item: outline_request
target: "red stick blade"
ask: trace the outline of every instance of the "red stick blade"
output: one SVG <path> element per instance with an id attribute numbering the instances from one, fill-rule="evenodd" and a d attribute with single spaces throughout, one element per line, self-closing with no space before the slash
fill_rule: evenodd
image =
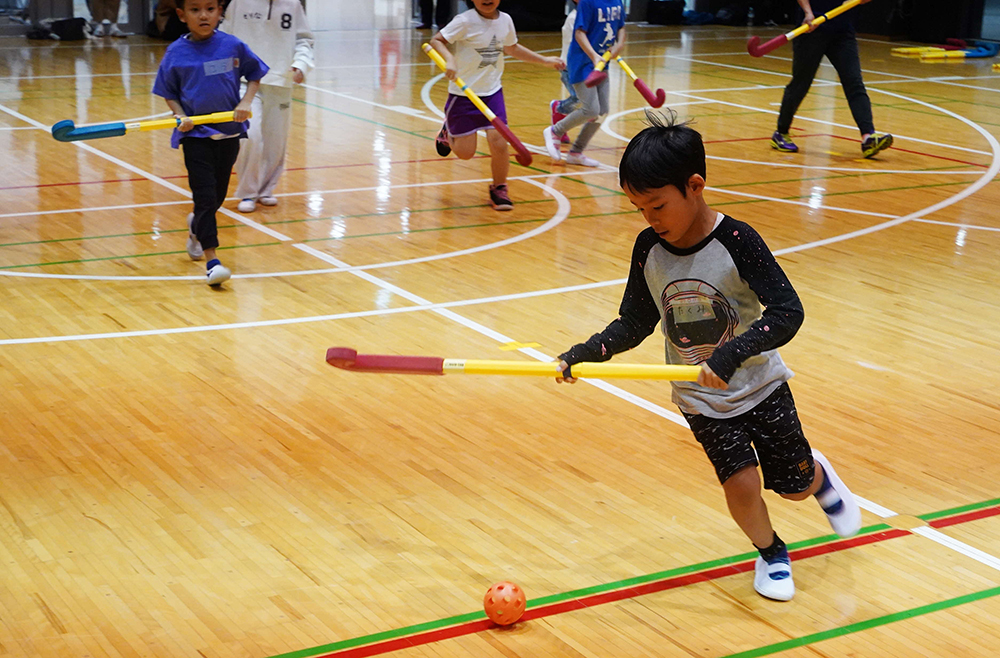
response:
<path id="1" fill-rule="evenodd" d="M 326 360 L 329 364 L 342 369 L 357 372 L 363 372 L 389 374 L 410 374 L 443 375 L 443 358 L 439 357 L 404 356 L 365 354 L 358 354 L 354 349 L 333 347 L 327 350 Z"/>
<path id="2" fill-rule="evenodd" d="M 494 118 L 491 122 L 494 127 L 515 150 L 517 162 L 524 166 L 530 166 L 532 163 L 532 155 L 523 144 L 503 121 L 498 118 Z"/>
<path id="3" fill-rule="evenodd" d="M 748 53 L 754 57 L 760 57 L 774 50 L 788 42 L 787 36 L 783 34 L 768 41 L 760 45 L 760 40 L 758 36 L 751 37 L 748 43 Z"/>
<path id="4" fill-rule="evenodd" d="M 659 88 L 655 94 L 641 78 L 636 78 L 634 82 L 635 87 L 651 107 L 658 108 L 664 104 L 665 100 L 665 91 Z"/>
<path id="5" fill-rule="evenodd" d="M 605 71 L 599 71 L 595 70 L 590 73 L 585 80 L 585 86 L 589 88 L 593 87 L 607 79 L 608 75 Z"/>
<path id="6" fill-rule="evenodd" d="M 327 350 L 326 357 L 327 363 L 336 367 L 346 369 L 350 369 L 355 363 L 357 356 L 356 350 L 344 347 L 332 347 Z"/>

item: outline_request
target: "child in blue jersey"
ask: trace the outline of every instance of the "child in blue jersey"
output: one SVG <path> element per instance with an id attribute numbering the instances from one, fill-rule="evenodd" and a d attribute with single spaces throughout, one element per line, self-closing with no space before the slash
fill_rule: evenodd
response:
<path id="1" fill-rule="evenodd" d="M 579 100 L 577 108 L 556 124 L 545 129 L 544 136 L 547 151 L 554 161 L 560 161 L 559 141 L 569 130 L 584 125 L 565 158 L 567 164 L 597 167 L 601 163 L 582 154 L 593 136 L 600 127 L 602 118 L 609 112 L 609 94 L 610 84 L 607 78 L 590 89 L 583 83 L 609 49 L 612 60 L 620 54 L 625 44 L 625 13 L 621 0 L 579 0 L 574 31 L 574 38 L 569 47 L 567 65 L 570 81 Z"/>
<path id="2" fill-rule="evenodd" d="M 188 254 L 194 261 L 206 256 L 207 284 L 217 286 L 231 278 L 231 272 L 215 257 L 218 243 L 216 214 L 226 197 L 232 169 L 240 149 L 239 140 L 247 135 L 251 103 L 268 68 L 241 40 L 216 30 L 223 14 L 219 0 L 178 0 L 178 17 L 188 25 L 191 32 L 169 46 L 158 70 L 152 93 L 162 97 L 181 123 L 171 136 L 172 148 L 182 147 L 195 210 L 188 217 Z M 233 110 L 235 122 L 195 126 L 188 117 Z M 240 78 L 248 81 L 246 94 L 240 98 Z"/>
<path id="3" fill-rule="evenodd" d="M 834 530 L 844 538 L 858 533 L 862 521 L 858 504 L 822 453 L 811 448 L 803 432 L 787 380 L 793 375 L 776 350 L 793 338 L 805 316 L 798 295 L 759 234 L 753 228 L 709 207 L 704 199 L 706 160 L 701 135 L 684 124 L 676 125 L 673 113 L 666 122 L 647 112 L 651 125 L 631 140 L 622 157 L 619 170 L 621 188 L 651 226 L 637 236 L 619 317 L 600 333 L 560 354 L 559 381 L 573 382 L 571 365 L 586 361 L 607 361 L 618 353 L 637 347 L 660 323 L 669 363 L 702 366 L 696 382 L 672 382 L 673 397 L 715 469 L 734 520 L 759 550 L 753 587 L 765 598 L 788 601 L 795 593 L 788 550 L 772 528 L 762 494 L 758 465 L 766 488 L 796 502 L 815 495 Z"/>

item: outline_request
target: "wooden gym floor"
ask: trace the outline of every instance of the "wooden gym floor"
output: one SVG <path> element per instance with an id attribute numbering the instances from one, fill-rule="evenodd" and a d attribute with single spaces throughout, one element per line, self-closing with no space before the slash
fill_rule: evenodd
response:
<path id="1" fill-rule="evenodd" d="M 293 138 L 278 206 L 243 216 L 230 200 L 220 216 L 222 257 L 237 276 L 216 292 L 184 253 L 187 187 L 182 160 L 163 132 L 74 144 L 56 143 L 45 130 L 59 119 L 100 122 L 155 115 L 167 109 L 149 90 L 165 45 L 140 38 L 86 45 L 0 40 L 0 300 L 0 432 L 0 656 L 308 657 L 321 655 L 476 656 L 993 656 L 1000 639 L 999 185 L 1000 77 L 984 62 L 934 66 L 891 57 L 888 42 L 862 40 L 862 57 L 878 129 L 896 134 L 896 147 L 872 162 L 860 158 L 856 132 L 833 70 L 824 66 L 795 123 L 800 155 L 778 154 L 767 145 L 790 66 L 790 48 L 756 61 L 744 53 L 747 29 L 630 27 L 626 56 L 634 69 L 698 127 L 708 143 L 710 204 L 756 226 L 778 256 L 806 305 L 806 324 L 782 353 L 797 375 L 791 384 L 809 436 L 863 501 L 865 531 L 854 541 L 833 538 L 818 505 L 767 498 L 777 530 L 795 549 L 796 599 L 784 604 L 763 600 L 752 590 L 750 545 L 730 519 L 710 465 L 671 406 L 668 384 L 644 382 L 559 386 L 548 380 L 350 375 L 324 364 L 325 348 L 342 344 L 365 352 L 547 360 L 615 318 L 633 240 L 645 223 L 618 191 L 615 167 L 625 140 L 642 128 L 641 97 L 613 70 L 612 114 L 591 145 L 601 171 L 556 165 L 538 154 L 532 167 L 511 166 L 514 211 L 498 214 L 485 205 L 489 160 L 438 159 L 432 146 L 445 91 L 414 30 L 320 32 L 317 73 L 295 93 Z M 511 125 L 526 143 L 538 145 L 560 82 L 551 70 L 511 61 L 504 78 Z M 517 581 L 529 594 L 528 619 L 507 630 L 487 629 L 479 606 L 487 585 L 503 578 Z M 662 362 L 662 343 L 655 335 L 621 361 Z M 559 34 L 520 34 L 522 44 L 557 52 Z"/>

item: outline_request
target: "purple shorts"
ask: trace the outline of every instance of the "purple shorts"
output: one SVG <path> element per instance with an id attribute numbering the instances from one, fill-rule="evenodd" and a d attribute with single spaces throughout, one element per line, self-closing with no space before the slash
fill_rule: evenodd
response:
<path id="1" fill-rule="evenodd" d="M 450 94 L 445 106 L 445 124 L 449 133 L 453 137 L 460 137 L 474 133 L 479 130 L 492 128 L 492 124 L 467 97 Z M 506 124 L 507 119 L 502 88 L 493 94 L 480 98 L 492 112 Z"/>

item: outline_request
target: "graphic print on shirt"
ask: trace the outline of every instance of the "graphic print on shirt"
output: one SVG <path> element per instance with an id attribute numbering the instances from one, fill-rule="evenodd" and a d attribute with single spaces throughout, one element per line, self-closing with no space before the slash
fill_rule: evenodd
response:
<path id="1" fill-rule="evenodd" d="M 671 282 L 662 292 L 661 301 L 664 311 L 664 322 L 668 339 L 687 364 L 697 365 L 708 359 L 717 347 L 733 338 L 739 321 L 739 316 L 722 293 L 710 284 L 696 279 L 682 279 Z"/>
<path id="2" fill-rule="evenodd" d="M 480 54 L 481 60 L 478 68 L 484 68 L 488 66 L 495 66 L 502 52 L 502 48 L 498 42 L 494 34 L 486 48 L 476 48 L 475 50 Z"/>
<path id="3" fill-rule="evenodd" d="M 607 8 L 598 8 L 598 22 L 604 23 L 604 38 L 598 46 L 598 48 L 603 49 L 614 42 L 616 35 L 610 23 L 612 21 L 618 20 L 621 16 L 621 7 L 609 7 Z"/>

